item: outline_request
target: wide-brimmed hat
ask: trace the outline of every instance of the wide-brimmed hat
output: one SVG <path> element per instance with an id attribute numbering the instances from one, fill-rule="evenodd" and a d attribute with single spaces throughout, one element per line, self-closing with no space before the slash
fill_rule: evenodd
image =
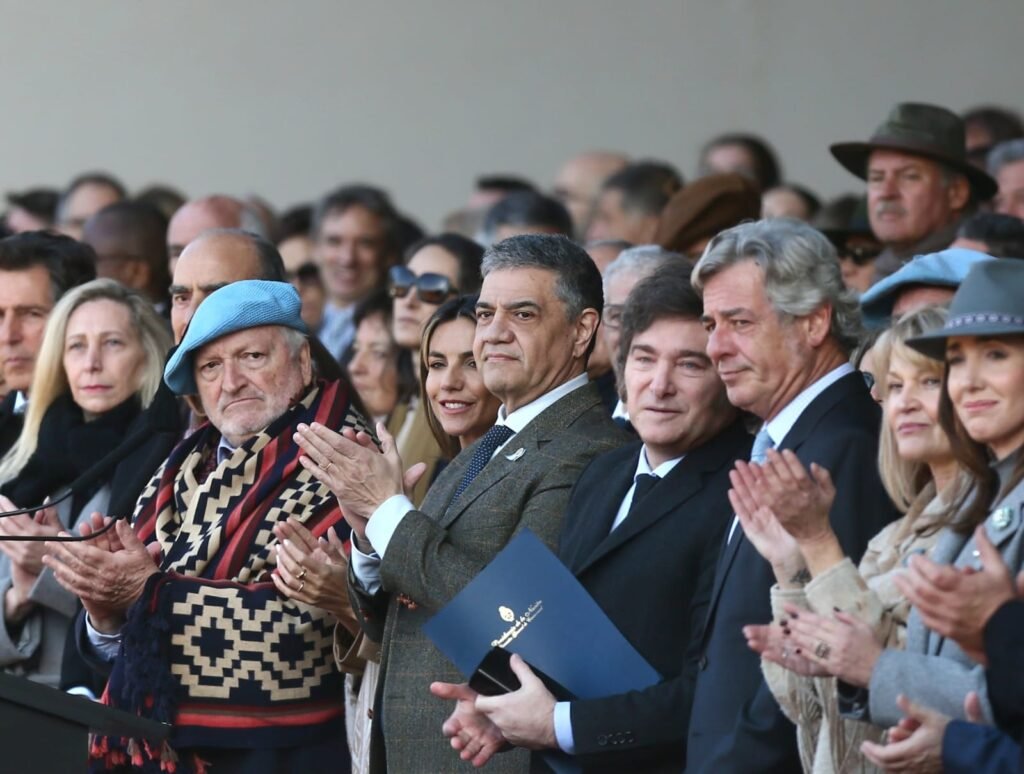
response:
<path id="1" fill-rule="evenodd" d="M 961 118 L 947 108 L 923 103 L 899 103 L 891 111 L 888 117 L 875 131 L 867 142 L 842 142 L 830 146 L 831 153 L 846 169 L 861 179 L 867 179 L 867 167 L 870 154 L 875 149 L 887 149 L 924 157 L 941 163 L 966 176 L 977 199 L 988 200 L 999 190 L 996 181 L 984 171 L 971 165 L 967 159 L 964 124 Z"/>
<path id="2" fill-rule="evenodd" d="M 952 336 L 983 336 L 990 337 L 1024 335 L 1024 262 L 1013 259 L 997 259 L 974 263 L 953 298 L 947 321 L 941 329 L 909 339 L 905 343 L 926 356 L 940 360 L 944 359 L 947 339 Z"/>
<path id="3" fill-rule="evenodd" d="M 301 317 L 301 299 L 290 283 L 259 280 L 245 280 L 232 283 L 213 292 L 201 303 L 190 321 L 184 337 L 168 361 L 164 373 L 164 381 L 177 395 L 191 395 L 197 392 L 193 368 L 194 353 L 206 344 L 231 333 L 250 328 L 273 325 L 291 328 L 308 335 L 308 329 Z"/>
<path id="4" fill-rule="evenodd" d="M 708 239 L 725 229 L 733 227 L 746 220 L 759 219 L 761 210 L 761 196 L 756 184 L 745 177 L 735 173 L 711 174 L 698 179 L 675 193 L 665 206 L 661 214 L 653 242 L 668 250 L 684 253 L 701 239 Z"/>
<path id="5" fill-rule="evenodd" d="M 964 280 L 975 263 L 996 260 L 991 255 L 964 248 L 949 248 L 939 252 L 916 256 L 891 275 L 887 276 L 867 289 L 860 297 L 863 320 L 868 327 L 883 326 L 888 322 L 897 298 L 902 291 L 913 286 L 924 286 L 958 288 Z"/>

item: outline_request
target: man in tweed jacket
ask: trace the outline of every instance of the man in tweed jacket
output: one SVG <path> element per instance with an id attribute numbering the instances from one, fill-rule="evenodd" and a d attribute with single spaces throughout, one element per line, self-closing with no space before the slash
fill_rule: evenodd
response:
<path id="1" fill-rule="evenodd" d="M 521 528 L 528 528 L 554 548 L 570 489 L 589 460 L 627 440 L 609 419 L 596 388 L 584 374 L 603 306 L 600 274 L 587 253 L 564 237 L 520 236 L 498 243 L 485 254 L 474 353 L 487 387 L 504 402 L 496 425 L 508 428 L 493 431 L 460 454 L 443 472 L 428 493 L 421 510 L 415 510 L 402 491 L 402 467 L 389 436 L 382 437 L 384 454 L 378 455 L 348 438 L 311 428 L 309 454 L 337 494 L 354 532 L 351 591 L 367 635 L 383 642 L 380 680 L 375 704 L 371 762 L 372 771 L 435 772 L 470 770 L 439 731 L 450 710 L 448 703 L 430 696 L 431 681 L 461 682 L 461 676 L 421 632 L 421 625 L 466 585 Z M 527 771 L 529 758 L 521 751 L 499 756 L 488 767 L 497 771 Z"/>

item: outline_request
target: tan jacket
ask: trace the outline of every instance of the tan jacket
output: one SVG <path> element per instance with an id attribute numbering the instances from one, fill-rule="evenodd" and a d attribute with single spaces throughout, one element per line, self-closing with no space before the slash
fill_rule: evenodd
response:
<path id="1" fill-rule="evenodd" d="M 858 569 L 848 558 L 816 577 L 802 590 L 784 590 L 775 585 L 772 589 L 773 620 L 782 620 L 786 614 L 783 606 L 788 603 L 809 609 L 820 615 L 831 615 L 835 608 L 851 613 L 872 626 L 878 639 L 887 647 L 903 648 L 910 605 L 892 581 L 912 554 L 930 552 L 940 533 L 932 529 L 924 537 L 919 533 L 942 515 L 945 505 L 935 497 L 918 514 L 914 512 L 889 525 L 871 540 Z M 861 741 L 881 739 L 884 729 L 865 723 L 842 719 L 839 714 L 834 678 L 810 678 L 802 677 L 763 658 L 762 669 L 768 685 L 783 711 L 798 726 L 798 742 L 804 771 L 808 774 L 856 774 L 880 771 L 861 755 L 859 749 Z"/>

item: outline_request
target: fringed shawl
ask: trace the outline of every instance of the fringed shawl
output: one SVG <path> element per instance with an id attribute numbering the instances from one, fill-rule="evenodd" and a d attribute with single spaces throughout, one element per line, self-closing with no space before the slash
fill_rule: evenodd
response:
<path id="1" fill-rule="evenodd" d="M 139 499 L 134 529 L 146 544 L 157 540 L 162 550 L 161 572 L 150 577 L 142 596 L 128 612 L 119 655 L 103 698 L 104 703 L 174 725 L 170 742 L 158 748 L 140 740 L 94 738 L 90 756 L 97 771 L 126 766 L 152 771 L 204 771 L 199 756 L 177 754 L 190 748 L 282 748 L 306 744 L 343 731 L 343 681 L 333 662 L 333 621 L 327 612 L 282 598 L 269 578 L 274 540 L 271 527 L 293 515 L 318 537 L 342 517 L 335 497 L 301 466 L 293 436 L 299 423 L 318 422 L 328 427 L 366 429 L 361 417 L 351 408 L 348 385 L 333 381 L 316 387 L 264 431 L 246 442 L 204 478 L 221 435 L 208 424 L 181 442 Z"/>

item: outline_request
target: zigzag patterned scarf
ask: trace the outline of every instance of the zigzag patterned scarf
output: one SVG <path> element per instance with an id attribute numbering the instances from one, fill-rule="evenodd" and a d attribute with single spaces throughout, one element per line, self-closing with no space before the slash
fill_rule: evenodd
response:
<path id="1" fill-rule="evenodd" d="M 202 478 L 221 436 L 211 425 L 203 426 L 176 448 L 139 499 L 134 529 L 144 542 L 158 541 L 162 549 L 161 572 L 150 577 L 141 598 L 128 612 L 121 649 L 102 701 L 106 704 L 174 725 L 169 745 L 156 746 L 144 741 L 97 737 L 90 753 L 95 771 L 128 768 L 145 771 L 202 772 L 206 768 L 194 748 L 259 749 L 293 747 L 343 732 L 343 681 L 333 662 L 333 621 L 325 611 L 283 599 L 266 576 L 272 567 L 273 526 L 293 515 L 318 537 L 342 517 L 335 497 L 298 463 L 301 451 L 292 439 L 298 423 L 318 422 L 332 428 L 366 429 L 362 418 L 352 409 L 347 385 L 335 381 L 313 388 L 301 401 Z"/>

